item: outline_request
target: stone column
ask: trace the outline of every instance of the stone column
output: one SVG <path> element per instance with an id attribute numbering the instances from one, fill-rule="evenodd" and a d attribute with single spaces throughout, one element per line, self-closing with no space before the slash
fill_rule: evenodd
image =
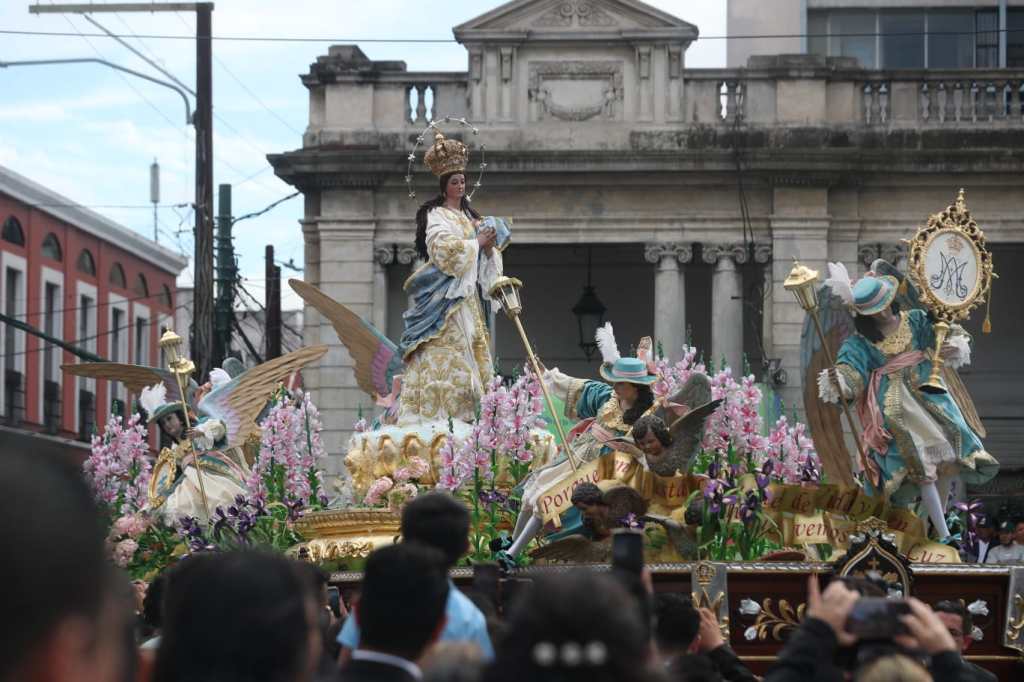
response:
<path id="1" fill-rule="evenodd" d="M 406 245 L 397 247 L 396 256 L 398 264 L 405 266 L 411 266 L 410 275 L 426 262 L 420 259 L 416 251 L 415 247 Z M 413 299 L 410 295 L 407 299 L 407 309 L 413 308 Z"/>
<path id="2" fill-rule="evenodd" d="M 375 248 L 374 253 L 373 276 L 373 285 L 372 324 L 383 334 L 387 335 L 388 290 L 387 269 L 395 260 L 395 249 L 393 245 L 383 245 Z"/>
<path id="3" fill-rule="evenodd" d="M 679 263 L 689 263 L 692 257 L 692 247 L 687 244 L 655 243 L 645 246 L 645 261 L 656 265 L 654 310 L 655 324 L 655 343 L 660 344 L 665 357 L 671 361 L 677 360 L 681 355 L 681 349 L 686 339 L 685 290 L 684 276 L 679 267 Z"/>
<path id="4" fill-rule="evenodd" d="M 748 255 L 744 246 L 740 244 L 734 245 L 705 245 L 703 252 L 703 260 L 707 263 L 716 265 L 712 278 L 712 349 L 710 361 L 717 368 L 723 359 L 732 370 L 734 376 L 739 377 L 743 371 L 743 321 L 742 274 L 736 266 L 746 263 Z"/>

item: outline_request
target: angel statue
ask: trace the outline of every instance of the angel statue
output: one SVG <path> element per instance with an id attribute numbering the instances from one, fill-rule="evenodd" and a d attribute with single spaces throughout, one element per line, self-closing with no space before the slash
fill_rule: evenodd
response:
<path id="1" fill-rule="evenodd" d="M 841 344 L 835 366 L 829 368 L 811 328 L 805 323 L 802 341 L 802 358 L 808 386 L 817 386 L 817 398 L 828 404 L 846 400 L 855 404 L 868 457 L 862 461 L 867 490 L 885 495 L 893 504 L 906 506 L 920 497 L 938 539 L 948 541 L 950 534 L 944 517 L 952 483 L 958 476 L 967 484 L 982 484 L 996 475 L 999 465 L 984 448 L 981 438 L 985 433 L 971 400 L 955 369 L 970 362 L 970 336 L 956 324 L 940 351 L 945 362 L 944 378 L 949 393 L 928 394 L 917 387 L 931 375 L 931 350 L 936 345 L 932 321 L 920 304 L 919 296 L 911 281 L 885 260 L 876 260 L 868 273 L 854 284 L 842 263 L 828 263 L 829 276 L 820 294 L 823 328 L 830 343 Z M 808 414 L 819 452 L 848 462 L 836 412 L 826 413 L 817 401 L 805 395 Z"/>
<path id="2" fill-rule="evenodd" d="M 636 459 L 631 470 L 622 477 L 631 486 L 643 490 L 642 480 L 651 470 L 651 462 L 658 461 L 660 471 L 673 475 L 677 469 L 671 469 L 669 463 L 686 466 L 700 442 L 705 420 L 718 404 L 711 404 L 711 387 L 707 376 L 694 374 L 670 400 L 656 401 L 651 387 L 657 380 L 650 338 L 646 336 L 638 346 L 638 357 L 622 357 L 618 350 L 611 323 L 597 329 L 596 340 L 603 359 L 599 372 L 605 382 L 579 379 L 565 375 L 556 368 L 546 371 L 543 379 L 551 394 L 564 400 L 567 418 L 580 420 L 570 433 L 572 449 L 581 463 L 588 462 L 617 450 L 632 454 Z M 552 463 L 531 473 L 524 483 L 521 508 L 513 534 L 513 540 L 502 559 L 517 556 L 544 527 L 537 503 L 543 493 L 573 474 L 572 466 L 564 453 Z M 672 424 L 671 435 L 666 435 L 672 455 L 663 459 L 665 443 L 639 443 L 630 438 L 633 427 L 646 415 L 658 417 L 663 426 L 666 420 Z M 558 538 L 577 531 L 581 526 L 578 511 L 573 508 L 564 513 Z M 645 448 L 650 451 L 652 459 L 647 461 Z"/>
<path id="3" fill-rule="evenodd" d="M 205 522 L 218 506 L 226 507 L 240 494 L 247 494 L 246 482 L 250 463 L 245 451 L 249 439 L 259 435 L 258 419 L 279 383 L 326 353 L 327 346 L 315 346 L 301 349 L 245 370 L 239 362 L 225 362 L 225 368 L 211 370 L 208 383 L 198 386 L 193 381 L 186 395 L 182 396 L 175 375 L 164 369 L 117 363 L 86 363 L 62 366 L 72 375 L 121 381 L 138 398 L 139 405 L 146 413 L 148 423 L 156 425 L 171 444 L 160 452 L 151 474 L 148 507 L 172 522 L 189 515 Z M 195 464 L 197 454 L 209 509 L 204 506 Z M 192 428 L 186 431 L 185 409 Z"/>

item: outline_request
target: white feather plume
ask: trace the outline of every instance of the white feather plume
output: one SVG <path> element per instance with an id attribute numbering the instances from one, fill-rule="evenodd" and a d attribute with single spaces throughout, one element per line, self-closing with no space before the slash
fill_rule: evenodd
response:
<path id="1" fill-rule="evenodd" d="M 147 415 L 152 415 L 160 407 L 166 403 L 167 386 L 162 383 L 159 383 L 152 386 L 144 387 L 140 393 L 138 401 L 141 407 L 146 411 Z"/>
<path id="2" fill-rule="evenodd" d="M 613 364 L 621 357 L 617 345 L 614 335 L 612 326 L 610 322 L 606 322 L 604 326 L 597 329 L 595 335 L 595 339 L 598 347 L 602 355 L 603 362 L 607 364 Z"/>
<path id="3" fill-rule="evenodd" d="M 226 383 L 231 382 L 231 376 L 227 371 L 221 368 L 213 368 L 208 375 L 213 388 L 215 389 Z"/>
<path id="4" fill-rule="evenodd" d="M 852 282 L 846 267 L 842 262 L 834 263 L 827 263 L 828 275 L 824 283 L 830 287 L 833 293 L 840 297 L 843 302 L 848 306 L 853 306 L 854 302 L 854 297 L 852 289 Z"/>

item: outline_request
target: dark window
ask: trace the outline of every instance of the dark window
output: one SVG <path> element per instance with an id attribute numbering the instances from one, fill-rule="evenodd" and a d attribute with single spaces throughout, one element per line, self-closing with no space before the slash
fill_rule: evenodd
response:
<path id="1" fill-rule="evenodd" d="M 123 310 L 116 308 L 112 309 L 111 323 L 112 327 L 111 332 L 110 359 L 113 362 L 120 362 L 124 359 L 121 356 L 121 343 L 126 332 L 125 325 L 125 314 Z"/>
<path id="2" fill-rule="evenodd" d="M 0 237 L 6 241 L 19 246 L 25 246 L 25 236 L 21 225 L 17 218 L 13 216 L 9 216 L 3 224 L 2 231 L 0 231 Z"/>
<path id="3" fill-rule="evenodd" d="M 119 263 L 115 263 L 111 269 L 109 279 L 110 284 L 116 287 L 123 289 L 127 288 L 125 272 L 123 268 Z"/>
<path id="4" fill-rule="evenodd" d="M 52 381 L 44 381 L 43 396 L 43 422 L 47 432 L 51 434 L 56 434 L 60 428 L 61 416 L 61 388 L 59 383 Z"/>
<path id="5" fill-rule="evenodd" d="M 88 442 L 91 438 L 95 431 L 95 395 L 90 391 L 81 388 L 78 393 L 79 417 L 78 434 L 79 440 Z"/>
<path id="6" fill-rule="evenodd" d="M 135 355 L 133 360 L 134 364 L 144 365 L 148 364 L 149 332 L 149 324 L 147 319 L 139 317 L 135 322 Z"/>
<path id="7" fill-rule="evenodd" d="M 60 300 L 60 289 L 58 285 L 48 282 L 45 285 L 43 331 L 52 338 L 57 336 L 57 313 Z M 43 341 L 43 372 L 44 382 L 55 381 L 54 359 L 57 352 L 53 344 Z"/>
<path id="8" fill-rule="evenodd" d="M 928 11 L 928 68 L 947 69 L 973 68 L 974 64 L 974 33 L 969 32 L 973 19 L 971 10 L 935 10 Z"/>
<path id="9" fill-rule="evenodd" d="M 976 24 L 976 67 L 981 68 L 999 68 L 999 48 L 998 11 L 994 10 L 977 11 L 975 16 Z"/>
<path id="10" fill-rule="evenodd" d="M 1007 39 L 1007 67 L 1019 67 L 1024 66 L 1024 9 L 1008 9 L 1007 14 L 1007 31 L 1006 35 Z"/>
<path id="11" fill-rule="evenodd" d="M 863 68 L 870 69 L 876 68 L 876 13 L 867 11 L 843 11 L 834 13 L 831 18 L 832 52 L 837 56 L 856 57 Z"/>
<path id="12" fill-rule="evenodd" d="M 12 325 L 5 325 L 4 337 L 5 372 L 4 381 L 5 417 L 9 425 L 15 425 L 20 424 L 24 417 L 24 402 L 25 398 L 22 374 L 16 368 L 16 359 L 17 355 L 16 342 L 18 333 Z M 4 309 L 6 314 L 11 317 L 17 317 L 17 304 L 21 280 L 21 272 L 12 268 L 7 268 L 5 275 L 5 294 Z"/>
<path id="13" fill-rule="evenodd" d="M 170 288 L 166 285 L 163 285 L 160 292 L 159 297 L 159 303 L 163 306 L 167 308 L 171 308 L 173 304 L 172 301 L 172 296 Z"/>
<path id="14" fill-rule="evenodd" d="M 133 291 L 140 297 L 148 297 L 149 295 L 148 283 L 144 275 L 140 273 L 136 279 Z"/>
<path id="15" fill-rule="evenodd" d="M 95 335 L 94 333 L 95 323 L 90 316 L 95 315 L 95 302 L 93 298 L 88 296 L 82 295 L 79 302 L 80 315 L 79 320 L 78 339 L 77 337 L 78 344 L 90 350 L 95 347 Z"/>
<path id="16" fill-rule="evenodd" d="M 817 11 L 808 12 L 808 50 L 810 54 L 824 56 L 828 56 L 828 16 L 825 12 Z"/>
<path id="17" fill-rule="evenodd" d="M 94 259 L 91 253 L 87 249 L 83 249 L 78 258 L 76 263 L 76 267 L 78 271 L 91 276 L 96 277 L 96 268 Z"/>
<path id="18" fill-rule="evenodd" d="M 879 25 L 881 36 L 881 64 L 883 69 L 915 69 L 924 68 L 924 13 L 920 11 L 899 11 L 897 12 L 881 12 L 879 18 Z"/>
<path id="19" fill-rule="evenodd" d="M 44 257 L 58 261 L 62 261 L 62 251 L 57 237 L 52 232 L 45 237 L 42 246 L 42 253 Z"/>

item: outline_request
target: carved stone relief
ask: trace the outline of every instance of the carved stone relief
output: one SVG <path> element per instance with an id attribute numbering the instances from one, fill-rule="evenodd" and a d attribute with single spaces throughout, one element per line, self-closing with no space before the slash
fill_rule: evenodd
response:
<path id="1" fill-rule="evenodd" d="M 567 121 L 584 121 L 600 116 L 609 119 L 617 119 L 619 112 L 616 103 L 621 103 L 623 96 L 623 64 L 619 61 L 566 61 L 562 62 L 531 62 L 529 66 L 529 98 L 536 104 L 532 116 L 533 120 L 542 120 L 551 117 Z"/>
<path id="2" fill-rule="evenodd" d="M 563 27 L 575 25 L 587 27 L 597 27 L 614 26 L 618 24 L 613 17 L 594 3 L 587 0 L 566 0 L 559 3 L 536 19 L 533 23 L 534 26 L 555 27 Z"/>

